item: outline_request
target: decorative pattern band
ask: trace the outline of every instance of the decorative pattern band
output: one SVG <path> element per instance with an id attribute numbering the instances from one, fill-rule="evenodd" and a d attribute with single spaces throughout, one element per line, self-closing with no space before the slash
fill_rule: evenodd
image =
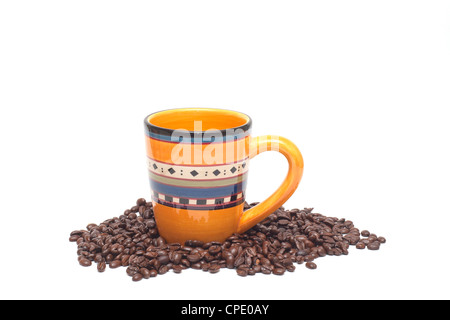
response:
<path id="1" fill-rule="evenodd" d="M 222 179 L 239 176 L 247 172 L 248 170 L 248 158 L 235 163 L 225 164 L 217 164 L 208 166 L 202 165 L 197 166 L 193 165 L 185 166 L 187 165 L 177 165 L 160 162 L 150 158 L 148 158 L 148 168 L 150 173 L 156 174 L 162 176 L 185 180 L 213 180 Z"/>
<path id="2" fill-rule="evenodd" d="M 156 192 L 153 192 L 152 196 L 152 200 L 160 204 L 171 207 L 176 208 L 194 210 L 215 210 L 228 208 L 236 206 L 243 203 L 245 199 L 243 192 L 238 193 L 230 196 L 221 198 L 199 199 L 183 198 L 175 197 Z"/>
<path id="3" fill-rule="evenodd" d="M 160 162 L 148 158 L 150 184 L 153 191 L 153 201 L 169 207 L 195 210 L 214 210 L 228 208 L 236 206 L 240 204 L 244 201 L 244 192 L 246 188 L 248 173 L 248 158 L 237 163 L 218 165 L 204 166 L 182 166 Z"/>

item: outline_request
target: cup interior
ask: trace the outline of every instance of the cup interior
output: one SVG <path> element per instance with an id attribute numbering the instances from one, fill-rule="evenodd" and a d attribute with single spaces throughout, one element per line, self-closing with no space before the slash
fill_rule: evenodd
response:
<path id="1" fill-rule="evenodd" d="M 165 129 L 174 130 L 184 129 L 190 131 L 196 131 L 201 126 L 201 131 L 211 130 L 213 129 L 218 130 L 235 129 L 247 126 L 249 125 L 251 121 L 249 116 L 239 112 L 229 110 L 205 108 L 184 108 L 182 109 L 173 109 L 162 111 L 152 114 L 147 117 L 147 122 L 152 126 Z"/>

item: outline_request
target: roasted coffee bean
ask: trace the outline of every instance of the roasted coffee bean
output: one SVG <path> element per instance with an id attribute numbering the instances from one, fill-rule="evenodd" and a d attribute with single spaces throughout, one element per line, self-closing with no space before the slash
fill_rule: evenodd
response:
<path id="1" fill-rule="evenodd" d="M 261 266 L 261 272 L 264 274 L 271 274 L 271 272 L 272 272 L 270 268 L 265 266 Z"/>
<path id="2" fill-rule="evenodd" d="M 139 268 L 135 267 L 131 267 L 131 266 L 127 268 L 126 273 L 131 277 L 136 274 L 139 270 Z"/>
<path id="3" fill-rule="evenodd" d="M 144 256 L 150 259 L 156 258 L 158 257 L 158 253 L 154 251 L 147 251 L 150 249 L 154 249 L 150 247 L 148 248 L 146 253 L 144 253 Z"/>
<path id="4" fill-rule="evenodd" d="M 359 242 L 356 244 L 356 248 L 359 249 L 365 249 L 366 247 L 366 246 L 363 242 Z"/>
<path id="5" fill-rule="evenodd" d="M 151 262 L 154 268 L 157 270 L 161 267 L 161 263 L 158 259 L 155 259 L 151 260 Z M 140 264 L 139 261 L 134 261 L 136 262 L 132 262 L 139 265 Z"/>
<path id="6" fill-rule="evenodd" d="M 185 259 L 181 259 L 181 264 L 187 267 L 190 267 L 191 263 L 190 264 L 189 260 Z"/>
<path id="7" fill-rule="evenodd" d="M 150 277 L 150 270 L 146 268 L 141 268 L 139 271 L 140 275 L 141 273 L 144 279 L 149 279 Z"/>
<path id="8" fill-rule="evenodd" d="M 136 213 L 133 211 L 128 215 L 128 218 L 132 219 L 136 219 L 137 217 Z M 137 213 L 138 209 L 138 207 L 136 210 Z"/>
<path id="9" fill-rule="evenodd" d="M 367 245 L 367 249 L 372 250 L 379 250 L 380 248 L 380 243 L 376 241 L 374 242 L 372 242 Z"/>
<path id="10" fill-rule="evenodd" d="M 70 236 L 69 241 L 71 242 L 75 242 L 81 237 L 78 235 L 72 235 L 74 236 Z"/>
<path id="11" fill-rule="evenodd" d="M 240 268 L 242 269 L 237 269 L 237 271 L 236 271 L 238 275 L 244 277 L 248 275 L 248 270 L 244 269 Z"/>
<path id="12" fill-rule="evenodd" d="M 172 266 L 172 268 L 173 272 L 178 274 L 182 272 L 183 269 L 182 266 L 178 265 L 176 265 Z"/>
<path id="13" fill-rule="evenodd" d="M 253 270 L 257 273 L 261 272 L 261 265 L 254 265 L 253 268 Z"/>
<path id="14" fill-rule="evenodd" d="M 137 198 L 136 205 L 138 206 L 142 206 L 146 204 L 146 200 L 143 198 L 139 198 L 138 200 Z"/>
<path id="15" fill-rule="evenodd" d="M 112 269 L 117 268 L 121 266 L 121 261 L 119 260 L 115 260 L 113 261 L 109 264 L 110 269 L 111 268 Z"/>
<path id="16" fill-rule="evenodd" d="M 92 265 L 92 263 L 89 259 L 83 258 L 82 258 L 79 260 L 79 264 L 84 267 L 88 267 Z"/>
<path id="17" fill-rule="evenodd" d="M 206 262 L 201 265 L 201 270 L 205 271 L 205 272 L 209 270 L 210 266 L 210 265 L 211 264 Z"/>
<path id="18" fill-rule="evenodd" d="M 278 275 L 283 275 L 285 272 L 285 268 L 282 268 L 278 267 L 280 268 L 276 268 L 273 270 L 273 274 Z"/>
<path id="19" fill-rule="evenodd" d="M 87 230 L 90 231 L 96 228 L 97 227 L 99 227 L 95 224 L 91 223 L 92 224 L 88 224 L 86 227 Z"/>
<path id="20" fill-rule="evenodd" d="M 128 266 L 129 262 L 130 255 L 123 255 L 121 258 L 121 265 L 124 266 Z"/>
<path id="21" fill-rule="evenodd" d="M 264 266 L 270 266 L 271 264 L 270 260 L 266 258 L 262 257 L 264 258 L 261 258 L 261 264 Z"/>
<path id="22" fill-rule="evenodd" d="M 168 264 L 170 261 L 169 256 L 167 255 L 164 255 L 160 256 L 157 258 L 162 265 Z"/>
<path id="23" fill-rule="evenodd" d="M 156 247 L 161 247 L 166 244 L 166 242 L 164 238 L 160 237 L 159 236 L 156 240 Z"/>
<path id="24" fill-rule="evenodd" d="M 213 255 L 217 254 L 222 251 L 221 246 L 217 245 L 213 245 L 209 247 L 208 252 Z"/>
<path id="25" fill-rule="evenodd" d="M 87 232 L 84 230 L 74 230 L 76 231 L 72 231 L 70 234 L 70 236 L 79 236 L 83 235 L 83 233 Z"/>
<path id="26" fill-rule="evenodd" d="M 327 255 L 339 256 L 349 254 L 349 245 L 355 245 L 359 249 L 378 250 L 386 239 L 366 230 L 360 231 L 354 225 L 352 221 L 324 216 L 306 208 L 302 210 L 298 209 L 286 210 L 281 207 L 263 221 L 244 233 L 232 235 L 222 243 L 214 241 L 204 242 L 194 239 L 186 241 L 183 245 L 174 243 L 170 245 L 159 235 L 154 217 L 152 203 L 140 198 L 132 208 L 124 211 L 123 215 L 106 220 L 99 224 L 89 224 L 86 230 L 76 230 L 70 233 L 69 241 L 77 243 L 78 262 L 83 266 L 89 266 L 95 261 L 99 272 L 104 272 L 108 263 L 111 269 L 125 265 L 127 274 L 137 281 L 166 273 L 171 269 L 176 273 L 180 273 L 183 269 L 190 268 L 216 273 L 222 268 L 235 269 L 240 277 L 257 273 L 281 275 L 295 270 L 294 263 L 302 264 L 306 262 L 306 268 L 315 269 L 317 265 L 311 261 Z M 248 209 L 255 205 L 245 203 L 243 208 Z"/>
<path id="27" fill-rule="evenodd" d="M 143 220 L 147 219 L 150 219 L 151 215 L 151 211 L 150 209 L 146 209 L 143 213 L 142 216 L 145 219 Z M 149 225 L 146 226 L 149 227 Z"/>
<path id="28" fill-rule="evenodd" d="M 197 240 L 188 240 L 185 242 L 185 246 L 192 247 L 202 247 L 204 244 L 204 242 Z"/>
<path id="29" fill-rule="evenodd" d="M 156 227 L 156 223 L 154 219 L 151 218 L 146 221 L 145 220 L 146 227 L 151 229 Z M 151 209 L 147 210 L 150 212 L 150 216 L 152 216 Z"/>
<path id="30" fill-rule="evenodd" d="M 169 271 L 169 267 L 166 265 L 164 265 L 160 267 L 158 271 L 159 274 L 162 275 L 168 272 Z"/>
<path id="31" fill-rule="evenodd" d="M 187 255 L 187 260 L 189 260 L 189 262 L 193 263 L 198 262 L 201 258 L 201 256 L 197 254 L 190 254 L 192 255 Z"/>
<path id="32" fill-rule="evenodd" d="M 366 230 L 362 230 L 364 231 L 361 231 L 361 235 L 364 237 L 369 237 L 370 236 L 370 232 Z"/>
<path id="33" fill-rule="evenodd" d="M 286 266 L 286 270 L 290 272 L 296 271 L 295 270 L 296 268 L 293 264 L 291 265 Z"/>
<path id="34" fill-rule="evenodd" d="M 191 264 L 190 268 L 191 267 L 193 269 L 200 270 L 202 267 L 201 263 L 197 263 L 199 262 L 195 263 Z"/>
<path id="35" fill-rule="evenodd" d="M 232 254 L 228 254 L 225 259 L 227 268 L 229 269 L 233 269 L 234 267 L 235 258 L 234 257 Z"/>
<path id="36" fill-rule="evenodd" d="M 319 246 L 317 250 L 317 255 L 318 253 L 319 257 L 323 257 L 326 256 L 326 252 L 324 248 L 325 247 Z"/>
<path id="37" fill-rule="evenodd" d="M 141 280 L 143 279 L 143 275 L 139 273 L 137 273 L 132 276 L 132 281 L 136 282 Z"/>
<path id="38" fill-rule="evenodd" d="M 208 270 L 211 273 L 216 273 L 220 271 L 220 266 L 218 264 L 214 264 L 210 266 Z"/>
<path id="39" fill-rule="evenodd" d="M 241 265 L 245 263 L 245 257 L 242 255 L 238 256 L 235 260 L 234 265 L 235 267 L 239 267 Z"/>
<path id="40" fill-rule="evenodd" d="M 176 265 L 180 264 L 182 258 L 182 254 L 181 254 L 177 252 L 175 252 L 172 256 L 172 262 Z"/>
<path id="41" fill-rule="evenodd" d="M 98 272 L 102 272 L 101 273 L 105 271 L 106 269 L 106 262 L 102 262 L 104 261 L 100 262 L 97 264 L 97 268 Z"/>

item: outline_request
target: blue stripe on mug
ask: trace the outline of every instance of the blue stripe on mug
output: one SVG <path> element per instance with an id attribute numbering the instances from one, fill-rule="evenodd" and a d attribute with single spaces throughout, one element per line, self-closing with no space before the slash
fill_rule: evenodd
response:
<path id="1" fill-rule="evenodd" d="M 192 137 L 186 141 L 184 137 L 174 135 L 176 136 L 163 135 L 150 132 L 146 129 L 145 131 L 147 136 L 154 139 L 170 142 L 183 143 L 207 143 L 218 142 L 238 140 L 243 138 L 249 135 L 250 133 L 249 131 L 234 135 L 226 135 L 222 137 L 223 138 L 216 142 L 216 138 L 213 136 L 204 136 L 200 133 L 199 137 Z"/>
<path id="2" fill-rule="evenodd" d="M 183 187 L 167 185 L 160 183 L 150 179 L 150 184 L 152 190 L 160 193 L 177 197 L 196 198 L 201 198 L 205 199 L 221 197 L 227 197 L 245 190 L 247 182 L 246 180 L 240 183 L 222 187 L 200 188 L 187 187 Z"/>

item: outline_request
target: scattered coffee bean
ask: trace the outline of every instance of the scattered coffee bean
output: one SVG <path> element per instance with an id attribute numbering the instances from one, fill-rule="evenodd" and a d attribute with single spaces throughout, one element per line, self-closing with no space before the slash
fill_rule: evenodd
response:
<path id="1" fill-rule="evenodd" d="M 97 268 L 98 272 L 102 273 L 103 272 L 106 270 L 106 263 L 104 262 L 100 262 L 97 264 Z"/>
<path id="2" fill-rule="evenodd" d="M 109 263 L 109 267 L 113 269 L 116 268 L 120 267 L 121 265 L 121 261 L 119 260 L 115 260 Z"/>
<path id="3" fill-rule="evenodd" d="M 135 282 L 139 281 L 143 279 L 143 275 L 139 273 L 137 273 L 132 276 L 132 281 L 136 281 Z"/>
<path id="4" fill-rule="evenodd" d="M 169 263 L 170 261 L 169 256 L 167 255 L 163 255 L 161 256 L 160 256 L 157 258 L 162 265 L 165 265 Z"/>
<path id="5" fill-rule="evenodd" d="M 182 272 L 183 268 L 182 267 L 178 265 L 174 265 L 172 268 L 173 272 L 178 274 Z"/>
<path id="6" fill-rule="evenodd" d="M 202 267 L 201 263 L 194 263 L 189 266 L 193 269 L 200 270 Z"/>
<path id="7" fill-rule="evenodd" d="M 84 267 L 88 267 L 92 265 L 92 263 L 89 259 L 85 258 L 83 258 L 79 260 L 79 264 Z"/>
<path id="8" fill-rule="evenodd" d="M 197 262 L 201 259 L 200 255 L 196 254 L 191 254 L 193 255 L 187 255 L 187 260 L 188 258 L 189 262 L 193 263 Z"/>
<path id="9" fill-rule="evenodd" d="M 208 271 L 211 273 L 216 273 L 220 271 L 220 266 L 216 264 L 217 265 L 212 265 L 210 266 Z"/>
<path id="10" fill-rule="evenodd" d="M 162 275 L 168 272 L 170 269 L 167 265 L 163 265 L 165 266 L 160 267 L 158 271 L 159 274 Z"/>
<path id="11" fill-rule="evenodd" d="M 77 235 L 72 235 L 74 236 L 70 236 L 69 241 L 71 242 L 75 242 L 81 237 Z"/>
<path id="12" fill-rule="evenodd" d="M 367 246 L 367 249 L 372 250 L 379 250 L 380 248 L 380 243 L 376 241 L 376 242 L 369 243 Z"/>
<path id="13" fill-rule="evenodd" d="M 213 255 L 218 254 L 220 251 L 221 253 L 221 247 L 218 245 L 211 245 L 213 246 L 209 247 L 208 252 Z"/>
<path id="14" fill-rule="evenodd" d="M 142 274 L 143 278 L 146 279 L 150 278 L 150 270 L 146 268 L 141 268 L 139 271 L 140 274 Z"/>
<path id="15" fill-rule="evenodd" d="M 136 205 L 141 206 L 145 205 L 146 204 L 146 200 L 143 198 L 139 198 L 138 200 L 137 198 Z"/>
<path id="16" fill-rule="evenodd" d="M 359 249 L 365 249 L 366 247 L 366 246 L 363 242 L 359 242 L 356 244 L 356 248 Z"/>
<path id="17" fill-rule="evenodd" d="M 159 235 L 154 217 L 152 203 L 140 198 L 132 208 L 124 211 L 123 215 L 107 220 L 100 224 L 89 224 L 85 230 L 76 230 L 70 233 L 69 241 L 76 243 L 79 264 L 87 267 L 96 261 L 98 272 L 104 272 L 108 264 L 110 268 L 127 267 L 126 272 L 134 282 L 164 274 L 171 270 L 175 273 L 181 273 L 183 269 L 190 268 L 217 274 L 221 268 L 235 269 L 239 276 L 255 275 L 256 273 L 282 275 L 287 271 L 292 273 L 295 269 L 294 263 L 301 264 L 305 262 L 308 269 L 316 269 L 317 265 L 313 261 L 327 255 L 346 255 L 350 246 L 355 244 L 358 249 L 378 250 L 386 239 L 366 230 L 360 232 L 349 220 L 323 216 L 317 213 L 312 213 L 312 209 L 298 209 L 286 210 L 282 207 L 264 220 L 243 234 L 234 234 L 222 243 L 216 242 L 205 243 L 194 239 L 182 244 L 169 244 Z M 243 208 L 248 209 L 258 203 L 245 204 Z"/>
<path id="18" fill-rule="evenodd" d="M 237 271 L 236 271 L 238 275 L 244 277 L 248 275 L 248 271 L 244 269 L 237 269 Z"/>
<path id="19" fill-rule="evenodd" d="M 362 236 L 365 237 L 369 237 L 370 236 L 370 232 L 366 230 L 363 230 L 361 233 Z"/>
<path id="20" fill-rule="evenodd" d="M 278 275 L 283 275 L 285 273 L 285 269 L 283 268 L 276 268 L 273 270 L 273 274 Z"/>
<path id="21" fill-rule="evenodd" d="M 266 274 L 271 274 L 271 269 L 269 267 L 263 266 L 261 268 L 261 273 Z"/>

